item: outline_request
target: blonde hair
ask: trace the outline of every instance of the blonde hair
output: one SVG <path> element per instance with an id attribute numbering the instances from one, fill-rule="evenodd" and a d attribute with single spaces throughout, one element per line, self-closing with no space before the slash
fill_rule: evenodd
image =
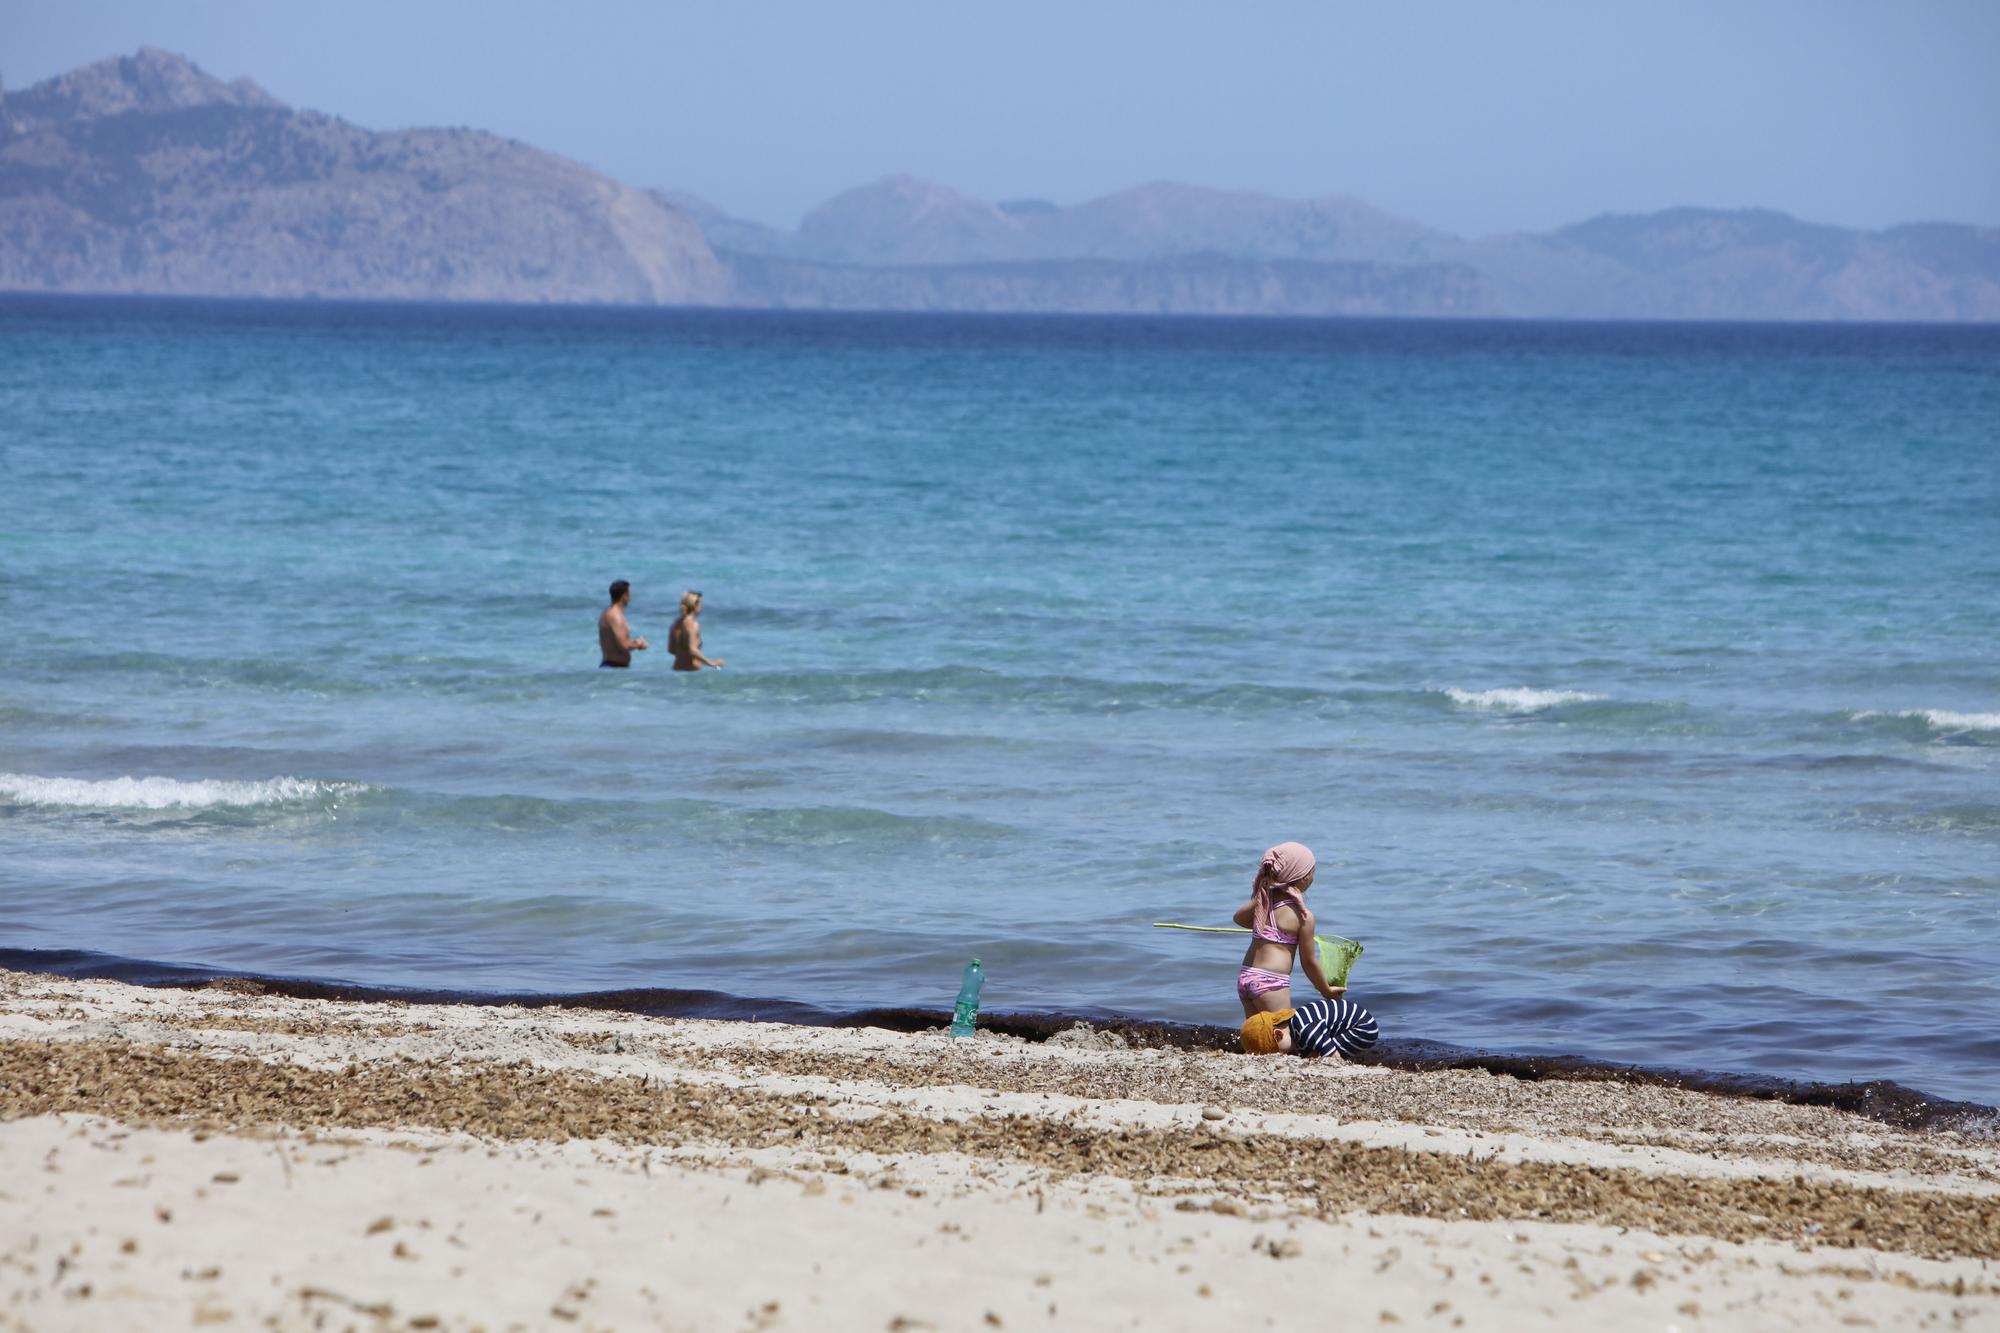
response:
<path id="1" fill-rule="evenodd" d="M 681 613 L 685 615 L 693 614 L 696 607 L 700 602 L 702 595 L 699 591 L 689 590 L 682 594 L 679 604 Z"/>

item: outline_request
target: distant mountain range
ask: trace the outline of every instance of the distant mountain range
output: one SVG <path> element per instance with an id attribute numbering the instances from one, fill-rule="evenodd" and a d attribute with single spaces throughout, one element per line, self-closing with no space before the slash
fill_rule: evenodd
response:
<path id="1" fill-rule="evenodd" d="M 690 215 L 760 303 L 952 307 L 979 298 L 1003 309 L 1010 294 L 1037 298 L 1076 278 L 1079 309 L 1099 309 L 1110 269 L 1130 272 L 1135 309 L 1156 310 L 1155 293 L 1216 313 L 1377 313 L 1608 318 L 1963 321 L 2000 319 L 2000 230 L 1931 222 L 1869 232 L 1806 223 L 1774 211 L 1679 208 L 1638 216 L 1607 215 L 1550 233 L 1463 240 L 1340 196 L 1298 201 L 1170 183 L 1143 185 L 1068 209 L 1038 200 L 990 204 L 911 177 L 895 177 L 842 193 L 808 214 L 794 233 L 739 220 L 683 191 L 658 196 Z M 1198 256 L 1205 280 L 1178 284 Z"/>
<path id="2" fill-rule="evenodd" d="M 1300 201 L 1165 182 L 1143 185 L 1069 208 L 1038 200 L 989 203 L 913 177 L 894 177 L 836 195 L 787 232 L 744 220 L 684 191 L 642 191 L 521 143 L 466 129 L 375 132 L 281 103 L 245 79 L 226 84 L 171 53 L 145 49 L 0 97 L 0 289 L 259 296 L 1058 312 L 1823 320 L 2000 321 L 2000 229 L 1927 222 L 1871 232 L 1816 225 L 1766 210 L 1674 209 L 1638 216 L 1607 215 L 1553 232 L 1463 240 L 1338 195 Z"/>

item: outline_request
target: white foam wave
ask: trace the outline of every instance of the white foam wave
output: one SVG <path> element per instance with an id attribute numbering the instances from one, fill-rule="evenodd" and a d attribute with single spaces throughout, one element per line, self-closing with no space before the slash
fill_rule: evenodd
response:
<path id="1" fill-rule="evenodd" d="M 153 810 L 256 806 L 308 801 L 325 796 L 337 797 L 366 789 L 360 784 L 323 782 L 292 777 L 281 777 L 258 781 L 184 780 L 154 776 L 93 780 L 0 773 L 0 801 L 38 807 Z"/>
<path id="2" fill-rule="evenodd" d="M 1947 732 L 1980 731 L 2000 731 L 2000 713 L 1969 713 L 1935 709 L 1910 709 L 1890 712 L 1871 710 L 1855 712 L 1851 716 L 1856 720 L 1886 716 L 1923 720 L 1934 729 Z"/>
<path id="3" fill-rule="evenodd" d="M 1585 692 L 1562 690 L 1544 690 L 1525 687 L 1516 687 L 1477 691 L 1468 691 L 1455 688 L 1446 689 L 1445 693 L 1454 703 L 1463 707 L 1513 713 L 1530 713 L 1566 704 L 1599 701 L 1607 696 Z"/>

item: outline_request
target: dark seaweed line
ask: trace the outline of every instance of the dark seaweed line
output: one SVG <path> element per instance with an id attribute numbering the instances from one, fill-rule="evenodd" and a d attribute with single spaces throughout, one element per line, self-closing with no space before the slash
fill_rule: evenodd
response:
<path id="1" fill-rule="evenodd" d="M 127 959 L 83 950 L 0 949 L 0 969 L 78 979 L 111 979 L 137 985 L 177 989 L 220 989 L 239 993 L 340 1001 L 591 1009 L 640 1015 L 846 1028 L 875 1027 L 905 1033 L 933 1030 L 950 1023 L 950 1011 L 907 1007 L 833 1009 L 797 1001 L 748 998 L 718 991 L 655 988 L 569 993 L 510 993 L 369 985 L 261 975 Z M 1792 1080 L 1770 1076 L 1628 1065 L 1573 1056 L 1476 1051 L 1428 1041 L 1386 1041 L 1362 1062 L 1405 1071 L 1479 1070 L 1532 1082 L 1547 1079 L 1661 1086 L 1721 1096 L 1831 1108 L 1906 1130 L 2000 1130 L 2000 1109 L 1978 1103 L 1938 1099 L 1891 1080 L 1833 1083 Z M 979 1024 L 992 1031 L 1039 1043 L 1081 1022 L 1116 1034 L 1134 1046 L 1234 1050 L 1237 1033 L 1227 1027 L 1167 1022 L 1108 1012 L 1065 1013 L 982 1013 Z"/>

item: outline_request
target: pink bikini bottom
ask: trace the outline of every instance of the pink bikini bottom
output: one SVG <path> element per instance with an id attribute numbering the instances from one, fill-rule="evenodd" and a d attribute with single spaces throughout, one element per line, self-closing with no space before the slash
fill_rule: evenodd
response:
<path id="1" fill-rule="evenodd" d="M 1290 975 L 1252 966 L 1244 966 L 1239 973 L 1237 990 L 1240 996 L 1258 996 L 1277 990 L 1290 988 Z"/>

